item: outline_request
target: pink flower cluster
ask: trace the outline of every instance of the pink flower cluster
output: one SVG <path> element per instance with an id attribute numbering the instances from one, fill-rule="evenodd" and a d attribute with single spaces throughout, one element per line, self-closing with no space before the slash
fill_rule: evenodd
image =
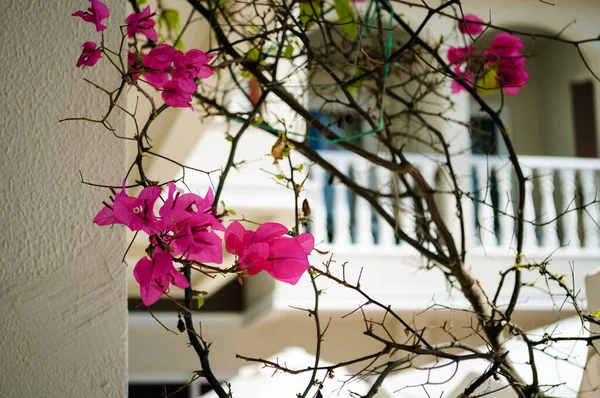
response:
<path id="1" fill-rule="evenodd" d="M 213 55 L 194 49 L 184 53 L 167 44 L 159 44 L 147 54 L 129 52 L 128 56 L 129 76 L 133 82 L 138 79 L 140 75 L 157 89 L 162 91 L 162 97 L 166 104 L 172 107 L 188 107 L 192 109 L 192 95 L 197 89 L 195 79 L 209 78 L 213 73 L 214 68 L 208 65 Z M 148 5 L 141 13 L 131 13 L 125 20 L 127 34 L 129 38 L 133 38 L 137 34 L 143 35 L 155 43 L 159 40 L 155 27 L 156 21 L 152 18 L 157 15 L 151 11 Z M 97 0 L 90 0 L 91 5 L 87 11 L 77 11 L 71 15 L 81 18 L 85 21 L 95 24 L 97 31 L 101 31 L 107 28 L 101 22 L 109 16 L 109 11 L 105 4 Z M 102 56 L 103 49 L 91 41 L 83 44 L 83 50 L 75 66 L 83 68 L 95 65 Z"/>
<path id="2" fill-rule="evenodd" d="M 239 222 L 232 222 L 225 232 L 225 243 L 227 252 L 238 256 L 238 266 L 246 271 L 249 276 L 254 275 L 262 271 L 266 271 L 275 279 L 292 284 L 296 284 L 302 275 L 310 266 L 306 257 L 312 250 L 314 246 L 314 237 L 307 232 L 292 238 L 287 235 L 288 229 L 281 224 L 269 222 L 262 225 L 255 231 L 246 230 Z"/>
<path id="3" fill-rule="evenodd" d="M 208 65 L 213 56 L 197 49 L 193 49 L 184 53 L 167 44 L 160 44 L 152 49 L 149 53 L 138 56 L 130 51 L 128 57 L 129 73 L 134 82 L 141 74 L 148 83 L 162 91 L 162 97 L 166 104 L 173 107 L 188 107 L 193 109 L 191 103 L 192 99 L 191 95 L 197 90 L 195 79 L 207 78 L 212 76 L 214 68 Z"/>
<path id="4" fill-rule="evenodd" d="M 104 206 L 95 217 L 93 222 L 100 226 L 119 224 L 127 226 L 131 231 L 143 231 L 149 235 L 150 248 L 146 252 L 150 255 L 139 260 L 134 269 L 134 276 L 139 284 L 142 300 L 146 306 L 154 304 L 172 285 L 182 288 L 189 287 L 189 283 L 185 277 L 174 268 L 173 257 L 199 262 L 222 263 L 223 258 L 221 237 L 214 231 L 224 231 L 227 251 L 238 256 L 238 267 L 252 275 L 264 270 L 280 281 L 295 284 L 309 267 L 307 256 L 312 250 L 315 241 L 312 235 L 306 233 L 293 238 L 284 236 L 289 232 L 285 226 L 275 223 L 267 223 L 258 228 L 257 232 L 248 231 L 238 222 L 232 223 L 226 230 L 216 215 L 212 205 L 214 197 L 210 188 L 205 197 L 190 193 L 183 194 L 177 190 L 175 184 L 169 183 L 166 198 L 156 215 L 155 205 L 162 192 L 161 187 L 153 186 L 144 188 L 137 197 L 127 195 L 124 181 L 120 193 L 111 188 L 110 204 L 103 201 Z"/>
<path id="5" fill-rule="evenodd" d="M 516 95 L 529 78 L 529 73 L 524 69 L 525 56 L 520 52 L 524 46 L 519 38 L 508 33 L 502 32 L 495 37 L 490 47 L 481 53 L 477 51 L 474 45 L 468 45 L 464 47 L 450 47 L 446 58 L 453 66 L 453 70 L 458 77 L 469 85 L 484 91 L 493 91 L 501 89 L 508 95 Z M 483 21 L 475 15 L 467 14 L 458 26 L 461 33 L 471 35 L 479 35 L 483 29 Z M 467 90 L 456 79 L 451 86 L 453 94 Z"/>

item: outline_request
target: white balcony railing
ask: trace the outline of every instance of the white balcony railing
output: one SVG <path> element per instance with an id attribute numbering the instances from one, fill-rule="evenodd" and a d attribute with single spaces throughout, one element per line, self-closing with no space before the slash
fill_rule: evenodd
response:
<path id="1" fill-rule="evenodd" d="M 526 188 L 524 251 L 537 248 L 554 249 L 565 246 L 569 249 L 600 250 L 600 218 L 597 189 L 600 173 L 600 160 L 593 159 L 520 156 L 520 161 L 527 179 Z M 461 177 L 469 188 L 465 208 L 465 220 L 472 220 L 472 225 L 468 226 L 468 246 L 507 250 L 515 245 L 515 215 L 518 192 L 513 170 L 507 158 L 497 156 L 474 156 L 464 158 L 471 162 L 471 175 Z M 365 200 L 355 195 L 335 179 L 330 181 L 328 175 L 321 169 L 313 168 L 311 177 L 310 202 L 313 209 L 311 228 L 316 237 L 329 245 L 400 248 L 408 246 L 396 239 L 390 226 L 377 215 Z M 419 224 L 424 222 L 420 215 L 427 209 L 420 209 L 409 196 L 391 199 L 404 191 L 404 184 L 395 184 L 389 171 L 372 165 L 355 156 L 327 150 L 322 156 L 361 185 L 384 195 L 379 203 L 396 216 L 397 224 L 411 237 L 419 239 Z M 444 180 L 443 165 L 434 157 L 413 154 L 407 157 L 421 172 L 430 185 L 443 191 L 449 189 L 436 183 Z M 438 202 L 443 207 L 442 201 L 451 195 L 439 195 Z"/>

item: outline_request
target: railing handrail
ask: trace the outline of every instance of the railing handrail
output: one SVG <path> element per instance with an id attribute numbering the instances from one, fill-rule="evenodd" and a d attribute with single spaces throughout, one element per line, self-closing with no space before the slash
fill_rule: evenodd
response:
<path id="1" fill-rule="evenodd" d="M 596 170 L 600 170 L 600 159 L 550 156 L 542 156 L 520 155 L 519 158 L 519 162 L 526 168 L 575 169 Z M 496 167 L 510 164 L 508 157 L 499 155 L 482 155 L 472 154 L 472 160 L 473 164 L 477 165 L 486 164 Z"/>
<path id="2" fill-rule="evenodd" d="M 600 159 L 570 157 L 519 155 L 519 160 L 522 166 L 529 169 L 535 168 L 566 169 L 593 170 L 600 170 Z M 474 165 L 486 164 L 493 167 L 508 166 L 510 162 L 507 156 L 499 155 L 487 155 L 471 154 L 471 160 Z M 318 152 L 326 158 L 336 161 L 351 161 L 360 157 L 359 156 L 345 151 L 327 150 L 319 150 Z M 441 162 L 446 162 L 442 155 L 434 153 L 406 153 L 405 156 L 409 161 L 420 163 L 424 161 Z M 386 154 L 380 154 L 381 158 L 388 159 L 391 157 Z"/>

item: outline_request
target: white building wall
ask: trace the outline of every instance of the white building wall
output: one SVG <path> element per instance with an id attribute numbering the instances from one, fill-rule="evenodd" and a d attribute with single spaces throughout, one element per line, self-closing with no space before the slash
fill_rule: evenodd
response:
<path id="1" fill-rule="evenodd" d="M 80 184 L 79 169 L 88 181 L 115 185 L 125 173 L 125 147 L 101 126 L 80 122 L 59 123 L 59 119 L 72 116 L 99 116 L 107 105 L 106 96 L 81 80 L 84 76 L 110 88 L 118 83 L 118 77 L 103 59 L 94 67 L 82 71 L 74 67 L 84 41 L 101 39 L 94 26 L 70 16 L 72 12 L 89 7 L 89 2 L 84 0 L 34 2 L 9 0 L 2 2 L 0 17 L 3 37 L 0 41 L 2 89 L 0 112 L 2 123 L 0 167 L 3 185 L 2 225 L 0 241 L 0 336 L 0 397 L 125 397 L 127 389 L 125 267 L 119 262 L 126 244 L 117 230 L 101 229 L 91 223 L 109 191 Z M 125 17 L 126 5 L 124 1 L 108 0 L 111 13 L 106 34 L 108 42 L 117 45 L 120 38 L 118 27 Z M 110 121 L 122 133 L 125 126 L 125 117 L 119 116 Z"/>

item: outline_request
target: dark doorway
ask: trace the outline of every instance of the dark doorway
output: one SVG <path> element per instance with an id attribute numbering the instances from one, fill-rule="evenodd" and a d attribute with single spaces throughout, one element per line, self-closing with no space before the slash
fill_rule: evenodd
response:
<path id="1" fill-rule="evenodd" d="M 578 157 L 593 158 L 597 158 L 596 118 L 595 106 L 594 85 L 592 81 L 586 81 L 571 84 L 571 91 L 575 139 L 575 155 Z"/>

